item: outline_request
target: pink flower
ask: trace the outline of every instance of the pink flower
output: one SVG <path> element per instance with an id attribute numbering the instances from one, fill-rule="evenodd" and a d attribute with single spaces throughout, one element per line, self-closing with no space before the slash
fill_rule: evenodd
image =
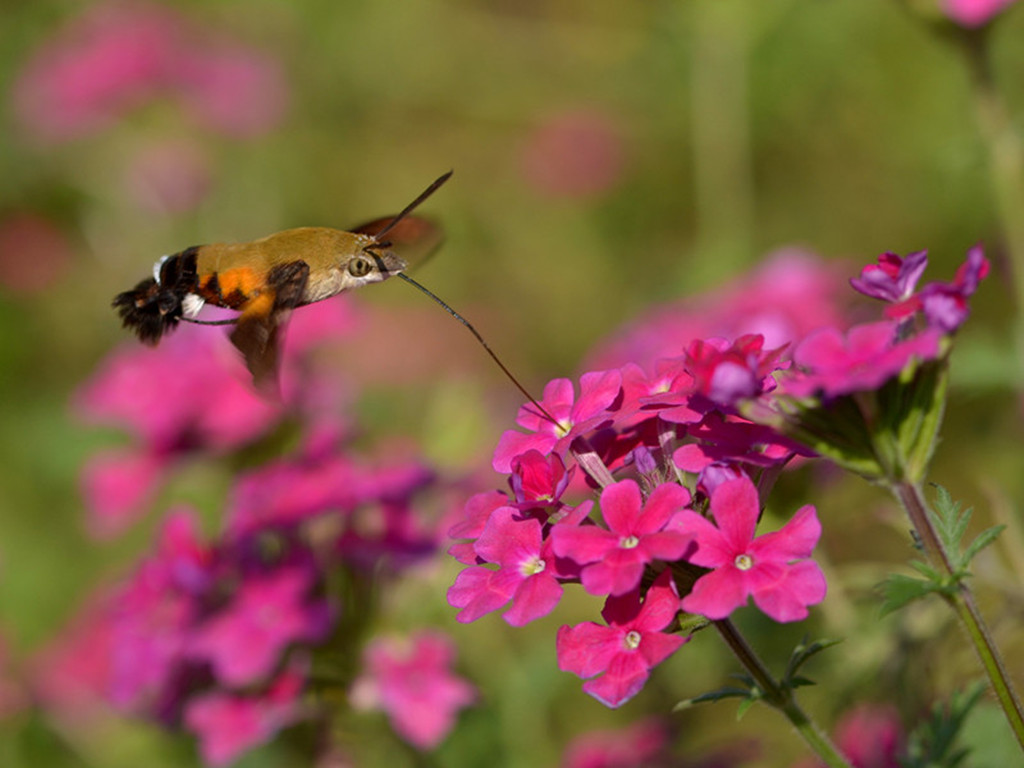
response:
<path id="1" fill-rule="evenodd" d="M 183 101 L 202 122 L 219 133 L 236 138 L 249 138 L 266 133 L 279 123 L 287 107 L 288 95 L 286 80 L 277 61 L 265 55 L 235 44 L 221 43 L 208 48 L 196 46 L 189 57 L 180 62 L 174 77 Z"/>
<path id="2" fill-rule="evenodd" d="M 901 764 L 897 756 L 901 754 L 904 740 L 903 728 L 898 714 L 893 707 L 885 706 L 868 706 L 859 707 L 843 715 L 835 729 L 835 741 L 840 750 L 849 760 L 855 768 L 898 768 Z"/>
<path id="3" fill-rule="evenodd" d="M 331 617 L 326 602 L 310 597 L 313 576 L 303 568 L 283 567 L 265 576 L 252 577 L 244 581 L 228 606 L 192 631 L 187 653 L 190 657 L 209 660 L 218 680 L 227 687 L 240 687 L 265 679 L 276 666 L 285 649 L 293 643 L 310 643 L 323 640 L 331 628 Z"/>
<path id="4" fill-rule="evenodd" d="M 121 427 L 136 435 L 150 451 L 161 453 L 199 448 L 222 450 L 238 447 L 261 435 L 281 416 L 281 407 L 261 398 L 249 386 L 243 365 L 223 334 L 209 328 L 183 327 L 155 348 L 147 348 L 135 343 L 123 346 L 106 360 L 98 371 L 77 393 L 76 404 L 79 414 L 88 421 Z"/>
<path id="5" fill-rule="evenodd" d="M 493 510 L 483 531 L 473 547 L 480 560 L 500 566 L 497 571 L 480 566 L 468 568 L 461 572 L 448 592 L 448 600 L 451 605 L 462 609 L 457 616 L 458 621 L 467 623 L 501 607 L 511 600 L 513 605 L 503 616 L 512 626 L 520 626 L 550 613 L 560 600 L 563 590 L 559 580 L 577 575 L 568 563 L 559 563 L 549 538 L 544 540 L 541 523 L 536 518 L 522 518 L 516 507 L 504 506 Z M 592 504 L 588 502 L 581 505 L 555 528 L 572 527 L 589 512 Z"/>
<path id="6" fill-rule="evenodd" d="M 82 470 L 82 484 L 88 515 L 87 525 L 90 534 L 97 539 L 109 539 L 120 535 L 146 511 L 156 492 L 168 463 L 167 459 L 144 451 L 111 450 L 98 453 L 90 457 Z"/>
<path id="7" fill-rule="evenodd" d="M 732 407 L 739 400 L 753 397 L 775 386 L 770 373 L 779 367 L 778 361 L 784 348 L 764 351 L 764 336 L 749 334 L 740 337 L 730 344 L 727 340 L 718 338 L 692 341 L 686 348 L 686 368 L 693 378 L 696 391 L 716 407 Z"/>
<path id="8" fill-rule="evenodd" d="M 575 398 L 571 381 L 567 379 L 556 379 L 547 384 L 540 405 L 556 420 L 557 424 L 538 414 L 532 404 L 524 405 L 519 412 L 516 423 L 532 432 L 526 434 L 513 430 L 506 431 L 500 439 L 494 455 L 493 466 L 496 471 L 505 474 L 510 473 L 513 458 L 533 449 L 545 456 L 553 452 L 561 456 L 567 452 L 573 439 L 589 432 L 610 419 L 609 409 L 621 392 L 621 373 L 617 370 L 584 373 L 580 380 L 580 396 Z"/>
<path id="9" fill-rule="evenodd" d="M 822 396 L 832 398 L 858 391 L 875 390 L 915 361 L 934 359 L 940 354 L 941 333 L 932 328 L 901 342 L 898 337 L 898 324 L 890 320 L 854 326 L 844 338 L 838 329 L 829 327 L 811 333 L 798 345 L 793 354 L 795 364 L 805 371 L 784 380 L 781 385 L 784 393 L 797 397 Z"/>
<path id="10" fill-rule="evenodd" d="M 944 8 L 946 13 L 951 19 L 965 27 L 978 27 L 990 21 L 997 15 L 1016 2 L 1016 0 L 944 0 Z"/>
<path id="11" fill-rule="evenodd" d="M 761 334 L 767 348 L 776 348 L 798 340 L 817 327 L 842 324 L 840 296 L 846 282 L 837 268 L 806 252 L 795 249 L 785 249 L 766 256 L 756 271 L 717 290 L 652 309 L 598 346 L 587 359 L 586 366 L 591 369 L 619 367 L 631 362 L 649 371 L 658 359 L 678 357 L 686 345 L 695 339 L 714 337 L 734 338 L 747 334 Z"/>
<path id="12" fill-rule="evenodd" d="M 298 718 L 301 713 L 300 695 L 304 684 L 305 673 L 292 669 L 285 669 L 264 693 L 242 694 L 215 690 L 192 698 L 184 707 L 185 726 L 199 737 L 201 755 L 206 763 L 213 766 L 227 765 L 247 750 L 266 742 L 281 729 Z"/>
<path id="13" fill-rule="evenodd" d="M 354 682 L 350 696 L 356 709 L 381 709 L 387 714 L 393 727 L 401 737 L 416 748 L 426 750 L 437 747 L 454 725 L 456 713 L 474 700 L 475 692 L 472 686 L 449 672 L 455 653 L 451 640 L 437 631 L 422 631 L 407 638 L 376 638 L 367 645 L 364 654 L 364 673 Z"/>
<path id="14" fill-rule="evenodd" d="M 912 295 L 919 279 L 927 266 L 927 251 L 920 251 L 908 255 L 904 260 L 894 253 L 888 252 L 879 255 L 877 264 L 871 264 L 864 267 L 859 277 L 850 279 L 851 286 L 862 294 L 888 302 L 897 302 L 904 301 Z"/>
<path id="15" fill-rule="evenodd" d="M 551 197 L 575 198 L 592 196 L 606 192 L 621 178 L 624 162 L 623 145 L 617 129 L 608 116 L 597 111 L 580 109 L 555 115 L 545 120 L 530 137 L 523 153 L 522 163 L 524 176 L 533 187 Z"/>
<path id="16" fill-rule="evenodd" d="M 583 566 L 580 579 L 587 592 L 597 595 L 622 595 L 638 587 L 646 565 L 656 560 L 671 561 L 680 559 L 691 545 L 693 536 L 675 526 L 677 517 L 690 501 L 690 494 L 685 488 L 674 483 L 664 483 L 656 487 L 644 503 L 636 481 L 628 479 L 608 486 L 601 492 L 600 509 L 608 530 L 594 525 L 558 525 L 552 532 L 555 554 L 569 558 Z"/>
<path id="17" fill-rule="evenodd" d="M 555 505 L 569 484 L 575 469 L 575 465 L 567 471 L 561 456 L 553 455 L 546 457 L 536 450 L 531 450 L 515 457 L 512 461 L 509 483 L 516 500 L 516 506 L 525 509 L 533 507 Z"/>
<path id="18" fill-rule="evenodd" d="M 561 627 L 558 632 L 557 647 L 559 668 L 583 678 L 593 678 L 584 683 L 583 690 L 609 707 L 617 707 L 639 693 L 649 676 L 649 670 L 666 659 L 690 638 L 661 632 L 676 618 L 680 606 L 678 594 L 669 572 L 665 571 L 655 581 L 641 603 L 639 590 L 607 599 L 602 615 L 609 624 L 604 626 L 591 622 Z"/>
<path id="19" fill-rule="evenodd" d="M 666 758 L 665 751 L 668 746 L 668 734 L 664 725 L 654 720 L 645 720 L 622 729 L 594 731 L 575 737 L 566 749 L 561 768 L 641 768 L 645 766 L 658 764 L 658 758 Z"/>
<path id="20" fill-rule="evenodd" d="M 500 491 L 495 490 L 472 495 L 466 502 L 463 511 L 464 519 L 451 527 L 448 533 L 449 537 L 455 539 L 470 539 L 470 541 L 454 543 L 447 552 L 459 562 L 468 565 L 480 564 L 485 561 L 478 556 L 474 547 L 475 541 L 483 532 L 493 512 L 499 508 L 508 505 L 510 500 L 506 494 Z"/>
<path id="21" fill-rule="evenodd" d="M 201 121 L 226 135 L 246 137 L 265 132 L 279 121 L 286 102 L 286 87 L 277 63 L 234 42 L 209 37 L 169 8 L 147 4 L 105 3 L 87 10 L 47 42 L 32 57 L 14 85 L 14 109 L 32 139 L 44 142 L 62 142 L 100 131 L 130 110 L 158 98 L 176 95 Z"/>
<path id="22" fill-rule="evenodd" d="M 752 482 L 745 477 L 720 484 L 711 494 L 710 505 L 717 527 L 696 512 L 686 511 L 681 524 L 696 534 L 697 550 L 688 558 L 691 563 L 714 570 L 697 580 L 692 591 L 682 601 L 682 609 L 715 620 L 726 618 L 752 596 L 756 605 L 769 616 L 780 622 L 800 620 L 807 616 L 807 606 L 821 602 L 825 598 L 826 584 L 820 568 L 808 559 L 822 531 L 812 505 L 805 506 L 779 531 L 754 538 L 759 509 L 757 492 Z"/>

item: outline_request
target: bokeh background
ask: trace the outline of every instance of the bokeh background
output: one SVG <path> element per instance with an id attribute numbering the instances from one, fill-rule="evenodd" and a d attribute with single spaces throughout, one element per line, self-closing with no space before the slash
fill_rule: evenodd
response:
<path id="1" fill-rule="evenodd" d="M 930 250 L 932 278 L 948 279 L 970 245 L 984 240 L 995 267 L 954 353 L 954 393 L 933 476 L 978 510 L 979 524 L 1018 521 L 977 574 L 988 608 L 1000 616 L 1021 616 L 1021 435 L 1019 391 L 1012 376 L 1012 295 L 986 150 L 964 58 L 936 28 L 937 4 L 873 0 L 659 0 L 644 3 L 525 0 L 227 1 L 216 3 L 5 3 L 0 69 L 3 86 L 0 191 L 0 632 L 12 677 L 55 635 L 93 587 L 122 575 L 151 537 L 160 511 L 182 495 L 214 512 L 231 467 L 207 466 L 197 484 L 164 490 L 151 516 L 114 541 L 97 542 L 88 532 L 78 475 L 89 456 L 122 440 L 119 432 L 83 423 L 72 405 L 76 392 L 117 345 L 132 345 L 109 306 L 111 297 L 144 277 L 157 257 L 197 243 L 251 239 L 296 225 L 346 226 L 398 210 L 442 171 L 455 176 L 422 210 L 445 228 L 446 244 L 413 274 L 472 321 L 528 387 L 577 373 L 586 354 L 612 331 L 652 305 L 708 292 L 755 267 L 779 248 L 802 248 L 852 273 L 884 251 Z M 451 630 L 460 647 L 459 668 L 483 693 L 430 764 L 398 748 L 383 721 L 368 720 L 362 764 L 555 765 L 567 741 L 581 732 L 627 724 L 722 682 L 733 667 L 709 636 L 662 668 L 638 700 L 613 713 L 579 692 L 579 680 L 555 670 L 553 633 L 572 610 L 516 631 L 494 617 L 460 628 L 443 599 L 455 567 L 439 566 L 433 581 L 404 597 L 417 620 Z M 948 618 L 926 606 L 880 621 L 870 588 L 911 552 L 887 499 L 861 481 L 808 471 L 783 481 L 780 509 L 815 502 L 825 522 L 824 556 L 840 585 L 810 626 L 772 627 L 752 615 L 745 619 L 776 666 L 804 631 L 851 638 L 811 673 L 827 684 L 808 693 L 809 703 L 827 724 L 860 699 L 895 700 L 917 712 L 974 674 L 953 632 L 922 651 Z M 365 320 L 337 356 L 357 390 L 357 417 L 370 433 L 409 437 L 441 468 L 489 477 L 489 452 L 520 400 L 463 328 L 408 287 L 394 280 L 351 297 Z M 150 725 L 116 720 L 86 741 L 68 742 L 44 714 L 14 707 L 0 726 L 0 765 L 9 766 L 198 765 L 191 742 Z M 732 704 L 670 716 L 685 763 L 750 740 L 746 765 L 788 765 L 803 748 L 772 711 L 753 709 L 737 727 Z M 1018 118 L 1024 98 L 1024 12 L 1011 7 L 988 40 L 1001 93 Z M 283 746 L 244 757 L 246 767 L 292 764 Z M 1009 658 L 1024 658 L 1020 631 L 995 621 Z"/>

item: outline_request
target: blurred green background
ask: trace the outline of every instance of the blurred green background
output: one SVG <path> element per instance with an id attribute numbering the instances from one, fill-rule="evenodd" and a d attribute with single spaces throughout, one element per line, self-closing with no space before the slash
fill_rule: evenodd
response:
<path id="1" fill-rule="evenodd" d="M 14 659 L 26 658 L 60 626 L 91 585 L 122 572 L 151 534 L 148 524 L 115 544 L 92 543 L 83 532 L 77 473 L 86 456 L 119 436 L 79 424 L 68 405 L 73 392 L 115 345 L 127 341 L 108 302 L 146 275 L 155 259 L 195 243 L 252 239 L 293 225 L 345 226 L 398 210 L 431 180 L 451 167 L 455 176 L 422 210 L 445 226 L 447 244 L 414 275 L 470 319 L 533 391 L 554 376 L 573 375 L 587 349 L 647 306 L 712 288 L 752 267 L 774 248 L 796 244 L 857 269 L 883 251 L 930 250 L 932 278 L 948 279 L 971 244 L 984 239 L 995 265 L 953 359 L 958 381 L 934 474 L 991 523 L 995 509 L 1012 521 L 1023 498 L 1019 396 L 992 373 L 1000 356 L 1010 356 L 1010 301 L 995 209 L 968 81 L 959 55 L 896 0 L 686 0 L 639 2 L 512 0 L 336 1 L 168 3 L 204 45 L 242 45 L 281 69 L 267 124 L 240 136 L 213 129 L 159 93 L 129 106 L 97 128 L 63 140 L 41 136 L 20 112 L 15 94 L 33 56 L 83 12 L 83 3 L 5 3 L 0 66 L 5 91 L 0 216 L 41 216 L 64 244 L 27 279 L 17 265 L 35 257 L 8 244 L 0 257 L 0 625 Z M 610 712 L 579 692 L 579 680 L 554 671 L 554 629 L 593 607 L 568 608 L 522 631 L 493 618 L 457 629 L 442 596 L 451 568 L 425 592 L 409 589 L 417 619 L 453 629 L 462 647 L 462 671 L 483 687 L 483 700 L 437 756 L 437 764 L 553 765 L 572 733 L 626 722 L 720 683 L 731 667 L 707 637 L 656 671 L 648 690 L 620 712 Z M 351 343 L 353 375 L 367 387 L 362 421 L 383 432 L 413 434 L 442 466 L 487 471 L 487 455 L 520 400 L 462 328 L 395 280 L 357 296 L 372 320 Z M 815 502 L 827 523 L 823 549 L 842 578 L 816 620 L 822 633 L 852 637 L 816 675 L 833 683 L 807 695 L 826 723 L 860 694 L 860 685 L 896 663 L 895 677 L 873 694 L 890 699 L 904 681 L 916 707 L 974 673 L 952 637 L 931 654 L 945 666 L 905 673 L 900 664 L 947 618 L 925 609 L 879 623 L 869 588 L 909 553 L 900 523 L 884 523 L 887 499 L 858 480 L 834 479 L 826 490 L 801 476 L 783 484 L 780 513 Z M 51 738 L 44 724 L 16 719 L 0 727 L 0 765 L 190 765 L 191 748 L 146 726 L 122 725 L 105 735 L 109 748 L 89 753 L 43 745 Z M 1009 12 L 991 35 L 997 79 L 1017 115 L 1024 96 L 1024 12 Z M 739 728 L 768 746 L 750 765 L 787 765 L 803 748 L 772 712 L 753 710 Z M 978 576 L 993 611 L 1022 611 L 1020 590 L 1005 583 L 1022 540 L 1009 535 Z M 732 704 L 672 717 L 697 751 L 736 740 Z M 765 631 L 766 655 L 777 666 L 805 626 Z M 285 752 L 247 757 L 244 765 L 282 765 Z M 367 765 L 411 761 L 382 746 Z"/>

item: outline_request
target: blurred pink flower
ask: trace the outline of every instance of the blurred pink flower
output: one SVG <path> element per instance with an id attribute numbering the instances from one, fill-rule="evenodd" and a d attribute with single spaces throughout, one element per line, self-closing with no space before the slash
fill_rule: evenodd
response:
<path id="1" fill-rule="evenodd" d="M 88 459 L 82 470 L 81 481 L 88 515 L 87 524 L 90 535 L 100 540 L 116 537 L 125 531 L 150 504 L 163 477 L 164 470 L 168 463 L 168 459 L 146 451 L 111 450 L 95 454 Z"/>
<path id="2" fill-rule="evenodd" d="M 279 123 L 287 107 L 288 91 L 283 72 L 277 62 L 268 56 L 237 45 L 222 44 L 209 50 L 195 49 L 189 58 L 181 62 L 175 77 L 182 101 L 201 122 L 218 133 L 239 138 L 248 138 L 266 133 Z"/>
<path id="3" fill-rule="evenodd" d="M 134 343 L 126 344 L 105 360 L 100 369 L 77 393 L 75 403 L 78 413 L 87 421 L 121 427 L 134 434 L 148 450 L 158 454 L 198 449 L 227 450 L 245 444 L 266 431 L 282 414 L 281 406 L 260 397 L 250 386 L 241 361 L 221 330 L 201 327 L 181 327 L 154 349 Z"/>
<path id="4" fill-rule="evenodd" d="M 840 750 L 850 761 L 855 768 L 899 768 L 900 762 L 897 757 L 901 752 L 904 739 L 903 728 L 898 714 L 895 709 L 889 706 L 861 706 L 843 715 L 835 729 L 835 741 Z"/>
<path id="5" fill-rule="evenodd" d="M 552 115 L 541 123 L 527 141 L 522 158 L 523 173 L 528 183 L 537 190 L 551 197 L 577 198 L 597 195 L 606 192 L 621 179 L 624 163 L 624 149 L 618 130 L 611 119 L 604 113 L 590 109 L 578 109 Z"/>
<path id="6" fill-rule="evenodd" d="M 19 293 L 33 293 L 46 289 L 60 277 L 72 260 L 72 248 L 66 237 L 54 223 L 39 215 L 27 212 L 18 212 L 6 216 L 0 223 L 0 285 Z"/>
<path id="7" fill-rule="evenodd" d="M 843 325 L 843 314 L 839 297 L 845 294 L 846 281 L 841 272 L 809 253 L 796 249 L 785 249 L 766 256 L 761 266 L 751 274 L 699 297 L 688 298 L 650 310 L 593 350 L 585 363 L 585 369 L 618 367 L 632 362 L 649 371 L 657 359 L 678 357 L 692 340 L 711 337 L 734 338 L 746 334 L 762 334 L 765 348 L 772 349 L 800 339 L 810 331 L 823 325 Z"/>
<path id="8" fill-rule="evenodd" d="M 587 732 L 574 738 L 566 749 L 562 763 L 563 768 L 640 768 L 657 763 L 657 759 L 666 757 L 664 752 L 668 744 L 668 736 L 665 726 L 656 720 L 651 719 L 636 723 L 625 728 Z"/>
<path id="9" fill-rule="evenodd" d="M 998 14 L 1018 0 L 944 0 L 944 9 L 947 15 L 954 21 L 966 27 L 978 27 L 988 22 Z"/>
<path id="10" fill-rule="evenodd" d="M 471 685 L 451 673 L 450 669 L 454 656 L 454 646 L 447 636 L 437 631 L 421 631 L 406 638 L 380 637 L 370 641 L 364 652 L 365 671 L 353 684 L 350 696 L 353 706 L 362 710 L 381 709 L 388 715 L 395 730 L 402 738 L 415 747 L 426 750 L 436 747 L 454 726 L 456 712 L 473 701 L 475 693 Z"/>
<path id="11" fill-rule="evenodd" d="M 172 8 L 148 3 L 110 2 L 88 8 L 40 46 L 18 77 L 13 88 L 13 108 L 28 135 L 35 141 L 55 143 L 75 139 L 101 130 L 127 112 L 157 97 L 177 96 L 196 117 L 214 130 L 233 136 L 251 136 L 270 130 L 282 116 L 287 90 L 277 64 L 267 57 L 231 42 L 206 35 Z"/>
<path id="12" fill-rule="evenodd" d="M 184 212 L 196 208 L 206 195 L 211 185 L 209 161 L 200 147 L 193 142 L 178 140 L 164 140 L 151 143 L 141 148 L 129 161 L 125 176 L 125 186 L 133 202 L 139 207 L 156 213 L 171 214 Z"/>
<path id="13" fill-rule="evenodd" d="M 263 693 L 241 693 L 215 691 L 195 697 L 184 707 L 184 724 L 200 738 L 200 754 L 208 765 L 220 766 L 229 764 L 246 751 L 267 741 L 281 729 L 297 719 L 301 714 L 301 695 L 305 678 L 304 672 L 290 668 L 283 671 Z"/>
<path id="14" fill-rule="evenodd" d="M 193 630 L 187 652 L 192 657 L 209 661 L 219 682 L 228 687 L 242 687 L 267 678 L 277 665 L 286 648 L 293 643 L 308 643 L 323 640 L 331 626 L 330 610 L 325 600 L 313 598 L 309 595 L 316 578 L 308 567 L 284 567 L 266 575 L 253 576 L 242 583 L 231 601 L 209 620 Z"/>

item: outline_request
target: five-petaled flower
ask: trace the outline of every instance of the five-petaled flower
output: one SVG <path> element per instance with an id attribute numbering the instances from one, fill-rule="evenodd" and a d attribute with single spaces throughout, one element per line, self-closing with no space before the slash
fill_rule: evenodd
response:
<path id="1" fill-rule="evenodd" d="M 600 507 L 607 529 L 594 525 L 558 525 L 552 532 L 555 553 L 583 565 L 581 580 L 585 590 L 594 595 L 623 595 L 639 585 L 646 565 L 656 560 L 671 562 L 680 559 L 691 545 L 692 535 L 676 526 L 678 515 L 690 501 L 690 493 L 676 483 L 664 483 L 655 488 L 644 504 L 639 487 L 635 481 L 627 479 L 606 487 L 600 496 Z"/>
<path id="2" fill-rule="evenodd" d="M 665 571 L 655 581 L 641 601 L 639 588 L 625 595 L 609 597 L 602 612 L 608 626 L 587 622 L 572 626 L 561 626 L 557 638 L 558 668 L 590 679 L 583 686 L 584 691 L 610 707 L 618 707 L 639 692 L 649 676 L 649 670 L 666 659 L 690 638 L 664 632 L 679 612 L 679 597 L 669 572 Z"/>
<path id="3" fill-rule="evenodd" d="M 718 527 L 695 512 L 684 512 L 682 523 L 696 534 L 697 550 L 689 559 L 691 563 L 713 569 L 697 580 L 690 594 L 683 598 L 682 607 L 687 611 L 715 620 L 724 619 L 751 597 L 761 610 L 777 621 L 788 622 L 807 617 L 807 606 L 822 602 L 827 591 L 824 576 L 817 564 L 808 559 L 822 531 L 813 506 L 805 506 L 779 531 L 755 537 L 759 508 L 757 491 L 749 479 L 744 477 L 720 484 L 711 494 L 710 508 Z"/>

